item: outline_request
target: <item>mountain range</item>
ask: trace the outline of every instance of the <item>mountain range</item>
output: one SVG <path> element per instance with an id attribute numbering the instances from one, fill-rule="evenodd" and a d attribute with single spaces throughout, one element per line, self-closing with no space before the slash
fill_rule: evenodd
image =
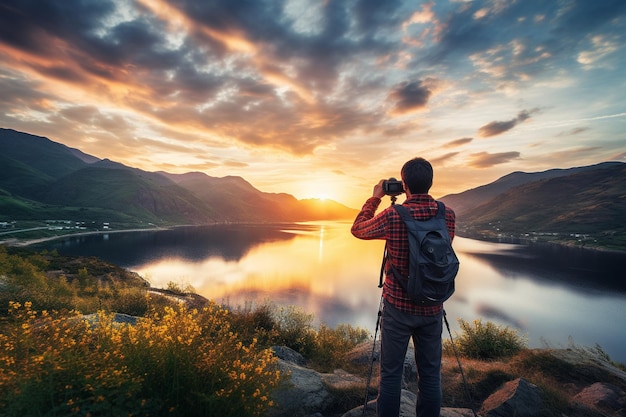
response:
<path id="1" fill-rule="evenodd" d="M 174 174 L 163 172 L 148 172 L 105 159 L 100 159 L 42 137 L 7 129 L 0 129 L 0 221 L 68 218 L 86 221 L 104 221 L 128 224 L 151 223 L 159 225 L 184 224 L 208 224 L 216 222 L 273 222 L 327 220 L 354 218 L 358 211 L 331 200 L 299 200 L 289 194 L 261 192 L 241 177 L 231 176 L 220 178 L 197 172 Z"/>
<path id="2" fill-rule="evenodd" d="M 441 200 L 454 209 L 457 216 L 457 233 L 462 236 L 480 238 L 513 237 L 541 238 L 545 240 L 576 240 L 587 239 L 589 243 L 626 251 L 626 164 L 621 162 L 604 162 L 594 165 L 564 169 L 553 169 L 537 173 L 514 172 L 488 184 L 456 194 L 445 195 Z"/>
<path id="3" fill-rule="evenodd" d="M 100 159 L 42 137 L 9 129 L 0 130 L 0 221 L 66 219 L 97 222 L 115 222 L 126 226 L 150 223 L 155 225 L 208 224 L 218 222 L 281 222 L 353 219 L 359 211 L 330 200 L 299 200 L 290 194 L 261 192 L 239 176 L 214 177 L 198 172 L 175 174 L 164 172 L 148 172 L 105 159 Z M 598 245 L 626 250 L 626 164 L 621 162 L 605 162 L 594 165 L 530 173 L 513 172 L 491 183 L 459 193 L 444 196 L 439 199 L 455 210 L 457 217 L 457 235 L 480 238 L 555 236 L 552 240 L 563 240 L 565 236 L 581 236 L 593 239 Z"/>

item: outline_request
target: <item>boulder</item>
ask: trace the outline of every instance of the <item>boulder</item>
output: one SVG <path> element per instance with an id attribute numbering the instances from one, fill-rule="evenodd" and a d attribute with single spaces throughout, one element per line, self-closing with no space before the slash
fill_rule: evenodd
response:
<path id="1" fill-rule="evenodd" d="M 402 390 L 401 399 L 400 417 L 415 417 L 416 395 L 410 391 Z M 473 417 L 474 413 L 471 409 L 459 408 L 442 408 L 441 411 L 440 417 Z M 376 401 L 373 400 L 368 402 L 365 414 L 365 417 L 376 417 Z M 363 405 L 356 408 L 345 413 L 342 417 L 363 417 Z"/>
<path id="2" fill-rule="evenodd" d="M 271 348 L 275 356 L 287 362 L 293 363 L 300 366 L 306 366 L 306 360 L 301 354 L 290 348 L 285 346 L 274 346 Z"/>
<path id="3" fill-rule="evenodd" d="M 284 416 L 295 417 L 308 416 L 322 412 L 328 407 L 332 399 L 330 394 L 322 379 L 321 374 L 315 371 L 281 359 L 278 359 L 278 366 L 281 373 L 290 375 L 289 379 L 284 386 L 276 390 L 273 395 L 273 399 L 276 404 L 267 414 L 270 417 L 280 417 Z"/>
<path id="4" fill-rule="evenodd" d="M 519 378 L 505 383 L 501 388 L 491 395 L 484 401 L 479 414 L 488 417 L 508 417 L 512 416 L 521 417 L 533 417 L 542 415 L 542 399 L 541 392 L 538 387 L 522 378 Z"/>
<path id="5" fill-rule="evenodd" d="M 626 393 L 617 387 L 611 384 L 598 382 L 591 385 L 585 388 L 579 393 L 573 397 L 572 401 L 576 404 L 604 414 L 609 414 L 617 410 L 622 410 L 626 409 Z"/>
<path id="6" fill-rule="evenodd" d="M 415 413 L 416 395 L 410 391 L 402 390 L 400 412 L 400 417 L 414 417 Z M 376 399 L 368 402 L 365 414 L 366 417 L 376 417 Z M 363 407 L 362 405 L 345 413 L 342 417 L 363 417 Z"/>
<path id="7" fill-rule="evenodd" d="M 442 408 L 441 411 L 440 417 L 473 417 L 475 416 L 474 412 L 470 409 L 466 408 Z"/>

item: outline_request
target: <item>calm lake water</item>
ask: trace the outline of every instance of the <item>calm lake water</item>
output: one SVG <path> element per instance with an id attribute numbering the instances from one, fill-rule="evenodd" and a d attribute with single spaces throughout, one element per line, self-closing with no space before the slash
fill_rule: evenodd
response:
<path id="1" fill-rule="evenodd" d="M 350 234 L 351 223 L 334 222 L 274 225 L 227 225 L 181 228 L 163 231 L 116 233 L 66 238 L 45 243 L 37 248 L 57 249 L 62 254 L 96 256 L 138 273 L 156 287 L 165 287 L 171 281 L 183 287 L 190 285 L 201 295 L 233 306 L 271 301 L 277 305 L 295 305 L 315 315 L 316 323 L 323 322 L 333 327 L 342 322 L 374 331 L 381 292 L 378 283 L 384 245 L 383 241 L 360 241 Z M 452 331 L 458 330 L 458 318 L 470 321 L 481 319 L 517 329 L 527 337 L 531 347 L 567 347 L 572 342 L 577 345 L 593 347 L 597 344 L 615 360 L 626 363 L 626 336 L 622 323 L 626 315 L 626 277 L 624 270 L 626 255 L 546 245 L 522 245 L 486 242 L 456 237 L 453 244 L 461 262 L 456 292 L 445 306 Z"/>

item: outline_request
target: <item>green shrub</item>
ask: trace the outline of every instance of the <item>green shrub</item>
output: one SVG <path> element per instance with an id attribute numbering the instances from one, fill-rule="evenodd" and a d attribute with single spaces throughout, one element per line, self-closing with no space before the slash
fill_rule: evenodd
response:
<path id="1" fill-rule="evenodd" d="M 279 309 L 276 314 L 277 332 L 278 330 L 277 342 L 294 350 L 306 357 L 309 357 L 314 347 L 315 339 L 315 332 L 312 324 L 314 316 L 295 306 L 286 306 Z"/>
<path id="2" fill-rule="evenodd" d="M 355 328 L 350 325 L 342 324 L 333 329 L 322 323 L 315 334 L 314 345 L 310 357 L 313 367 L 323 372 L 328 372 L 344 366 L 345 358 L 345 354 L 360 343 L 368 339 L 370 335 L 368 331 L 357 327 Z"/>
<path id="3" fill-rule="evenodd" d="M 458 321 L 462 331 L 460 335 L 457 333 L 455 339 L 455 345 L 457 350 L 460 355 L 468 358 L 483 359 L 494 359 L 513 356 L 526 348 L 526 342 L 525 338 L 519 335 L 518 332 L 507 327 L 498 326 L 492 322 L 483 323 L 480 319 L 476 320 L 471 324 L 461 318 Z M 443 346 L 445 355 L 453 355 L 454 351 L 450 341 L 445 340 Z"/>
<path id="4" fill-rule="evenodd" d="M 250 303 L 243 307 L 239 307 L 235 309 L 230 309 L 231 314 L 227 317 L 233 331 L 240 335 L 241 340 L 245 342 L 257 339 L 259 346 L 270 347 L 278 343 L 279 338 L 278 324 L 276 319 L 275 308 L 273 304 L 265 303 L 255 307 Z"/>

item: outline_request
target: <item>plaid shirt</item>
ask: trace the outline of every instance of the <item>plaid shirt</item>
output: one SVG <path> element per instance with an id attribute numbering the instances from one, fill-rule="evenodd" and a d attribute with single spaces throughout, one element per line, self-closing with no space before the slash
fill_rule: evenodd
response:
<path id="1" fill-rule="evenodd" d="M 421 316 L 435 316 L 442 311 L 444 305 L 428 306 L 422 306 L 415 303 L 411 300 L 406 292 L 397 281 L 391 269 L 391 265 L 395 266 L 403 276 L 408 276 L 409 268 L 409 257 L 408 236 L 405 224 L 395 209 L 389 207 L 377 215 L 375 215 L 377 209 L 381 202 L 381 198 L 371 197 L 366 201 L 354 222 L 351 231 L 355 237 L 366 240 L 379 239 L 386 239 L 387 259 L 385 266 L 385 279 L 383 289 L 383 297 L 396 308 L 405 313 Z M 419 220 L 425 220 L 436 215 L 437 211 L 437 203 L 430 195 L 426 194 L 411 195 L 413 196 L 402 204 L 408 208 L 413 217 Z M 454 239 L 455 227 L 455 212 L 446 206 L 446 223 L 451 239 Z"/>

